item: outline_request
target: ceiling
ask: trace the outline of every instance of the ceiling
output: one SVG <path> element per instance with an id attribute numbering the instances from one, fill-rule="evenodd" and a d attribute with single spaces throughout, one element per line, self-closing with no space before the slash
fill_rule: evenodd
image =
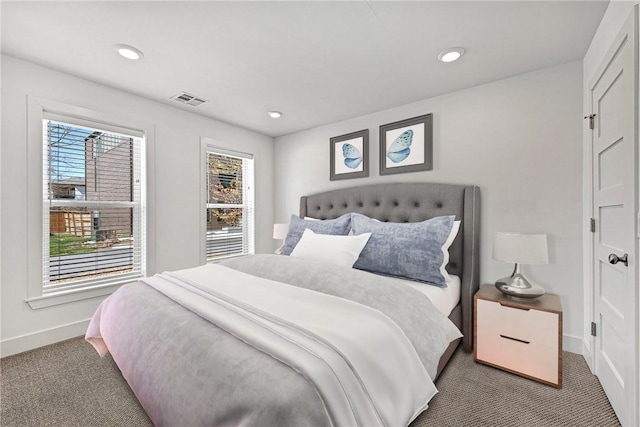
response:
<path id="1" fill-rule="evenodd" d="M 256 2 L 124 1 L 49 1 L 41 2 L 3 1 L 1 5 L 2 53 L 20 58 L 268 135 L 278 136 L 378 111 L 562 63 L 582 59 L 608 4 L 604 1 L 467 1 L 398 1 Z M 144 59 L 133 62 L 118 56 L 114 44 L 129 43 L 144 52 Z M 467 53 L 457 62 L 446 64 L 436 60 L 441 49 L 462 45 Z M 187 106 L 169 98 L 183 91 L 210 101 L 197 107 Z M 281 110 L 285 114 L 280 120 L 267 117 L 267 110 Z"/>

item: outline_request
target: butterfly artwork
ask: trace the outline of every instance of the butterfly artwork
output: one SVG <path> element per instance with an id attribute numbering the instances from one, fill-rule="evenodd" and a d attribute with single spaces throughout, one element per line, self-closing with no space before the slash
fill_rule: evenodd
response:
<path id="1" fill-rule="evenodd" d="M 413 130 L 409 129 L 400 134 L 387 149 L 386 156 L 394 163 L 398 163 L 403 161 L 410 155 L 411 151 L 410 147 L 412 143 L 414 133 Z"/>
<path id="2" fill-rule="evenodd" d="M 433 166 L 433 118 L 432 113 L 387 124 L 380 126 L 380 142 L 379 146 L 380 170 L 380 175 L 385 175 L 432 170 Z"/>
<path id="3" fill-rule="evenodd" d="M 349 143 L 342 144 L 342 149 L 344 160 L 345 166 L 351 169 L 356 169 L 362 163 L 363 159 L 361 151 L 354 145 Z"/>
<path id="4" fill-rule="evenodd" d="M 359 131 L 330 138 L 330 181 L 355 178 L 369 177 L 369 172 L 368 157 L 369 129 Z"/>

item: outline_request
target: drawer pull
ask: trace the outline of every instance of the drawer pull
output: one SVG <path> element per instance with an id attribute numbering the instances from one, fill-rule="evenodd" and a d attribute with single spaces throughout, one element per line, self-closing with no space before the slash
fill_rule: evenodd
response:
<path id="1" fill-rule="evenodd" d="M 523 340 L 507 336 L 500 334 L 501 339 L 502 338 L 511 340 L 526 344 L 528 344 L 531 342 Z"/>
<path id="2" fill-rule="evenodd" d="M 499 303 L 501 306 L 511 308 L 525 311 L 529 311 L 530 309 L 528 308 L 518 307 L 507 305 L 503 303 Z"/>

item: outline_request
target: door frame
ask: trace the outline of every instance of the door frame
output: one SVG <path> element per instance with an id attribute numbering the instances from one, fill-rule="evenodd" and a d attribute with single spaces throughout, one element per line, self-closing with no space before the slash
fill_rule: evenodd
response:
<path id="1" fill-rule="evenodd" d="M 596 71 L 588 79 L 583 91 L 585 114 L 585 120 L 583 126 L 583 231 L 584 316 L 583 337 L 583 355 L 592 373 L 595 374 L 596 360 L 596 337 L 591 335 L 591 322 L 595 321 L 595 308 L 594 247 L 594 234 L 591 230 L 591 218 L 594 218 L 593 204 L 594 198 L 593 192 L 594 178 L 593 147 L 592 131 L 589 127 L 588 115 L 592 114 L 591 90 L 600 75 L 601 76 L 617 50 L 619 36 L 616 36 L 606 53 L 601 59 Z M 640 396 L 640 351 L 637 347 L 640 343 L 640 261 L 640 176 L 638 169 L 640 162 L 640 142 L 639 138 L 640 106 L 639 102 L 640 92 L 639 47 L 640 43 L 639 30 L 639 9 L 637 4 L 629 16 L 618 30 L 619 35 L 631 19 L 633 22 L 631 34 L 635 41 L 634 60 L 635 65 L 634 76 L 636 87 L 634 95 L 635 113 L 636 119 L 635 123 L 634 136 L 635 190 L 634 211 L 636 219 L 633 224 L 635 259 L 636 264 L 634 281 L 637 289 L 636 298 L 634 302 L 635 330 L 635 366 L 636 378 L 633 379 L 635 391 L 635 396 Z M 636 402 L 634 407 L 629 409 L 634 421 L 634 425 L 640 425 L 640 405 Z"/>

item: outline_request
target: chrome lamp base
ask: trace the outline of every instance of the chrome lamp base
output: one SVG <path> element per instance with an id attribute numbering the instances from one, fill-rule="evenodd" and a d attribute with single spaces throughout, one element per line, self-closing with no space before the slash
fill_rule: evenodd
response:
<path id="1" fill-rule="evenodd" d="M 516 263 L 514 271 L 510 277 L 506 277 L 498 280 L 495 283 L 496 288 L 512 299 L 517 300 L 525 301 L 542 296 L 545 292 L 544 288 L 526 279 L 520 270 L 520 265 Z"/>

